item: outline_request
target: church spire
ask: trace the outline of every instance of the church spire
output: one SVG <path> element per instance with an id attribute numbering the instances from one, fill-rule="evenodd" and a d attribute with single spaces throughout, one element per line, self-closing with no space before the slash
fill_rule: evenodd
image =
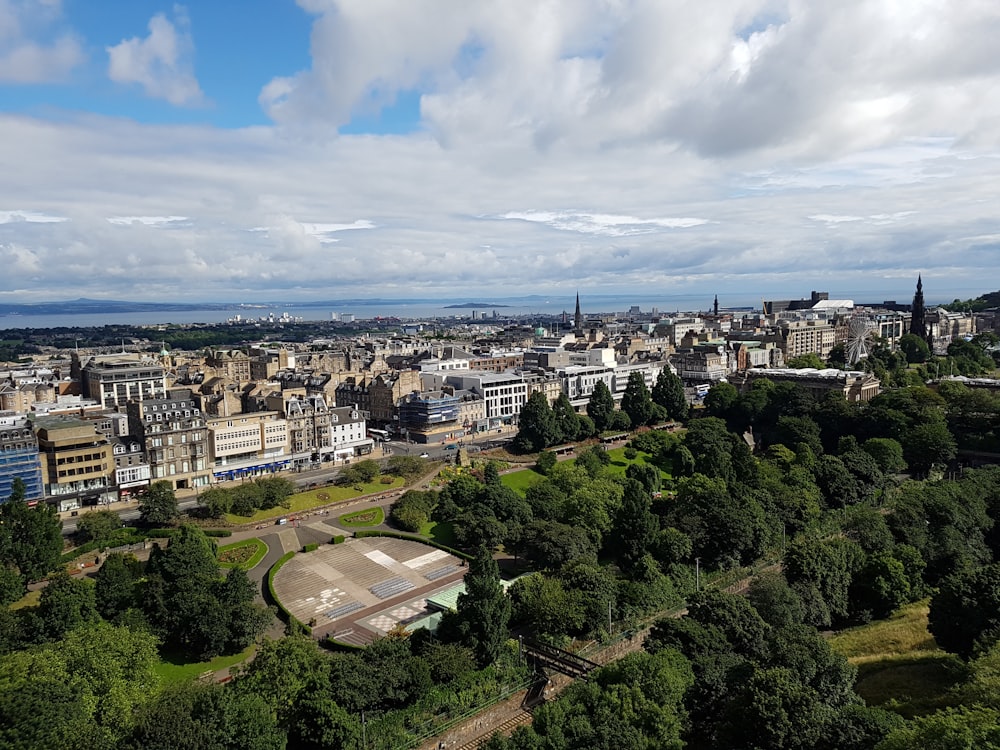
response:
<path id="1" fill-rule="evenodd" d="M 926 328 L 924 298 L 922 287 L 922 278 L 918 273 L 918 280 L 916 290 L 911 308 L 911 319 L 909 332 L 924 339 L 928 338 Z"/>
<path id="2" fill-rule="evenodd" d="M 719 305 L 718 296 L 716 293 L 714 300 L 713 309 L 713 314 L 716 316 L 720 315 L 719 314 Z"/>
<path id="3" fill-rule="evenodd" d="M 576 293 L 576 302 L 574 318 L 574 331 L 577 336 L 583 336 L 583 321 L 580 304 L 579 292 Z"/>

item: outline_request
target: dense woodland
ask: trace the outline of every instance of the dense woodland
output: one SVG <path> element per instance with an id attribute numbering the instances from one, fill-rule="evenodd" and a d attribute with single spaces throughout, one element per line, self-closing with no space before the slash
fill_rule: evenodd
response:
<path id="1" fill-rule="evenodd" d="M 535 454 L 537 479 L 520 492 L 504 483 L 495 462 L 459 474 L 440 489 L 406 492 L 390 510 L 397 528 L 417 531 L 429 521 L 452 525 L 458 545 L 475 555 L 457 611 L 446 617 L 436 633 L 394 634 L 361 651 L 330 652 L 300 633 L 265 641 L 230 684 L 166 684 L 155 675 L 160 659 L 236 653 L 258 640 L 273 618 L 254 600 L 254 586 L 238 569 L 221 576 L 210 540 L 194 526 L 182 526 L 145 566 L 126 556 L 112 555 L 92 582 L 54 573 L 37 606 L 0 612 L 0 747 L 267 748 L 401 747 L 434 730 L 435 722 L 495 699 L 533 679 L 510 635 L 525 635 L 560 646 L 608 638 L 652 624 L 644 649 L 597 671 L 536 710 L 533 724 L 490 744 L 501 748 L 883 748 L 1000 748 L 1000 649 L 1000 467 L 964 468 L 963 451 L 994 450 L 1000 418 L 1000 397 L 953 382 L 927 389 L 894 356 L 873 361 L 895 386 L 867 404 L 848 404 L 840 395 L 817 400 L 795 385 L 759 381 L 744 394 L 723 383 L 712 388 L 703 407 L 688 415 L 668 372 L 651 391 L 636 383 L 618 413 L 598 393 L 584 415 L 535 401 L 525 408 L 517 447 Z M 822 633 L 887 617 L 903 604 L 930 598 L 930 628 L 938 643 L 966 665 L 946 709 L 915 718 L 864 705 L 854 690 L 855 670 Z M 0 588 L 5 606 L 21 595 L 25 583 L 58 569 L 62 543 L 55 515 L 15 497 L 0 506 Z M 623 425 L 639 426 L 666 418 L 685 421 L 684 431 L 642 429 L 631 436 L 623 469 L 600 445 L 584 444 L 569 462 L 544 449 Z M 522 576 L 504 595 L 494 552 L 504 550 Z M 143 510 L 150 525 L 177 513 L 165 492 Z M 751 575 L 746 596 L 727 593 L 717 585 Z M 281 502 L 279 487 L 254 489 L 261 502 Z"/>

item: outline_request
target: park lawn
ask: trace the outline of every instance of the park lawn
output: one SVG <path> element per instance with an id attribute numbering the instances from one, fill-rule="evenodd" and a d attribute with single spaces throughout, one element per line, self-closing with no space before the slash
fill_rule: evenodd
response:
<path id="1" fill-rule="evenodd" d="M 395 476 L 392 483 L 384 484 L 380 481 L 358 485 L 360 490 L 352 486 L 325 486 L 292 495 L 289 499 L 289 508 L 280 506 L 267 510 L 260 510 L 249 517 L 226 514 L 225 519 L 232 524 L 255 523 L 292 515 L 335 503 L 351 500 L 365 495 L 383 492 L 404 486 L 404 479 Z"/>
<path id="2" fill-rule="evenodd" d="M 161 655 L 160 661 L 154 666 L 154 670 L 160 678 L 163 685 L 171 685 L 195 680 L 205 673 L 218 671 L 239 664 L 252 656 L 256 649 L 256 645 L 252 645 L 237 654 L 219 656 L 207 661 L 189 662 L 177 656 L 168 654 Z"/>
<path id="3" fill-rule="evenodd" d="M 385 517 L 382 507 L 376 507 L 368 510 L 357 511 L 341 515 L 338 520 L 339 524 L 346 527 L 365 527 L 376 526 L 384 523 Z"/>
<path id="4" fill-rule="evenodd" d="M 447 546 L 454 546 L 456 542 L 453 525 L 451 522 L 443 522 L 429 521 L 420 527 L 420 534 L 425 536 L 440 544 Z"/>
<path id="5" fill-rule="evenodd" d="M 516 491 L 521 495 L 524 496 L 528 488 L 544 480 L 545 477 L 533 469 L 525 469 L 517 471 L 511 472 L 501 475 L 501 483 L 505 486 Z"/>
<path id="6" fill-rule="evenodd" d="M 260 563 L 266 555 L 268 551 L 268 545 L 261 540 L 257 539 L 249 539 L 242 541 L 224 545 L 217 547 L 216 554 L 220 567 L 228 569 L 236 567 L 240 567 L 244 570 L 250 570 Z M 221 558 L 223 553 L 227 551 L 247 547 L 255 548 L 252 556 L 244 562 L 240 563 L 231 563 L 223 562 Z"/>
<path id="7" fill-rule="evenodd" d="M 927 714 L 951 704 L 947 694 L 950 688 L 965 678 L 962 663 L 958 658 L 938 648 L 927 628 L 928 602 L 922 601 L 903 607 L 888 619 L 849 629 L 835 635 L 830 640 L 831 648 L 847 657 L 858 669 L 856 691 L 870 706 L 884 706 L 908 718 Z"/>
<path id="8" fill-rule="evenodd" d="M 39 605 L 41 593 L 41 589 L 29 591 L 19 600 L 9 605 L 9 609 L 14 610 L 31 607 L 35 607 Z"/>
<path id="9" fill-rule="evenodd" d="M 625 457 L 624 453 L 627 448 L 621 447 L 608 450 L 608 454 L 611 459 L 611 463 L 606 469 L 611 476 L 624 477 L 626 469 L 630 464 L 637 463 L 647 464 L 651 466 L 656 466 L 652 462 L 652 456 L 644 452 L 639 452 L 634 460 L 631 461 Z M 660 469 L 661 478 L 666 479 L 671 479 L 672 477 L 670 473 Z"/>

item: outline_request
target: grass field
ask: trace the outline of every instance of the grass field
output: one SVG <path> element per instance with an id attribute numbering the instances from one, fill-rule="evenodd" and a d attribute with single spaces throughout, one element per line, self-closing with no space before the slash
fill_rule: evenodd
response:
<path id="1" fill-rule="evenodd" d="M 339 516 L 338 523 L 346 527 L 368 527 L 380 525 L 384 522 L 385 518 L 384 512 L 381 506 L 367 510 L 357 511 Z"/>
<path id="2" fill-rule="evenodd" d="M 831 647 L 848 658 L 859 669 L 856 690 L 869 705 L 887 707 L 907 717 L 927 714 L 950 704 L 946 691 L 964 678 L 964 669 L 960 660 L 938 648 L 927 628 L 928 604 L 924 601 L 904 607 L 888 619 L 838 633 L 830 639 Z"/>
<path id="3" fill-rule="evenodd" d="M 322 487 L 291 495 L 289 508 L 279 507 L 267 510 L 261 510 L 249 517 L 226 514 L 225 519 L 232 524 L 254 523 L 273 519 L 306 511 L 314 508 L 357 498 L 364 495 L 379 493 L 404 486 L 404 480 L 396 476 L 391 484 L 383 484 L 379 481 L 357 486 L 361 489 L 350 486 L 343 487 L 335 486 Z"/>
<path id="4" fill-rule="evenodd" d="M 533 469 L 525 469 L 508 473 L 501 475 L 501 484 L 516 491 L 523 496 L 529 487 L 544 480 L 544 476 L 540 474 Z"/>
<path id="5" fill-rule="evenodd" d="M 29 591 L 19 600 L 10 604 L 9 609 L 14 610 L 30 607 L 38 606 L 40 601 L 41 589 L 33 591 Z"/>
<path id="6" fill-rule="evenodd" d="M 532 468 L 503 474 L 501 478 L 502 484 L 516 491 L 523 496 L 529 487 L 544 480 L 544 476 L 540 474 Z M 607 451 L 612 463 L 605 469 L 611 477 L 623 477 L 628 466 L 633 463 L 639 463 L 652 465 L 650 455 L 640 451 L 632 462 L 624 457 L 624 446 Z M 661 476 L 665 479 L 670 479 L 671 475 L 661 469 Z M 565 463 L 574 464 L 576 459 L 568 459 Z"/>
<path id="7" fill-rule="evenodd" d="M 240 653 L 226 656 L 220 656 L 208 661 L 200 662 L 188 662 L 170 655 L 164 655 L 154 669 L 157 674 L 165 685 L 191 681 L 208 672 L 215 672 L 240 663 L 251 657 L 257 646 L 251 646 Z"/>
<path id="8" fill-rule="evenodd" d="M 262 541 L 258 539 L 249 539 L 244 541 L 219 546 L 217 549 L 217 557 L 220 567 L 225 568 L 241 567 L 245 570 L 250 570 L 260 563 L 266 555 L 268 551 L 268 546 Z M 242 548 L 253 548 L 253 553 L 246 561 L 239 563 L 231 563 L 223 562 L 221 558 L 224 552 L 236 550 Z"/>
<path id="9" fill-rule="evenodd" d="M 448 546 L 454 546 L 456 542 L 454 532 L 453 525 L 449 522 L 442 522 L 430 521 L 422 526 L 419 533 L 430 538 L 438 543 Z"/>

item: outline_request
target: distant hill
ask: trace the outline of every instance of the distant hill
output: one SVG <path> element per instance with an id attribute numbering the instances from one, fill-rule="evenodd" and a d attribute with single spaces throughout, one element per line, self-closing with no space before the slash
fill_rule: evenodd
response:
<path id="1" fill-rule="evenodd" d="M 485 308 L 502 308 L 509 307 L 509 305 L 480 302 L 469 302 L 465 303 L 453 304 L 444 306 L 444 309 Z"/>
<path id="2" fill-rule="evenodd" d="M 976 312 L 996 307 L 1000 307 L 1000 290 L 992 292 L 986 293 L 974 299 L 963 300 L 955 299 L 953 302 L 940 306 L 952 312 Z"/>
<path id="3" fill-rule="evenodd" d="M 74 300 L 51 302 L 14 304 L 10 303 L 0 303 L 0 315 L 57 315 L 83 313 L 99 314 L 104 313 L 159 312 L 237 309 L 235 304 L 223 303 L 157 303 L 111 300 L 97 300 L 84 298 Z"/>

